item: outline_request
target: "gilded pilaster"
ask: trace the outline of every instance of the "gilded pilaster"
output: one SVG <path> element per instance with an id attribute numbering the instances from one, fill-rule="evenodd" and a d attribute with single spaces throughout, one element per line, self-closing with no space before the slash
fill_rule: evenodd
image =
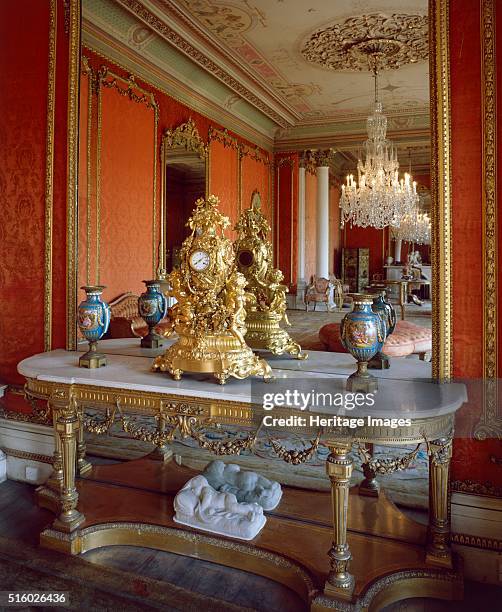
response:
<path id="1" fill-rule="evenodd" d="M 46 161 L 45 182 L 45 236 L 44 259 L 44 350 L 49 351 L 52 347 L 52 296 L 53 292 L 52 281 L 52 250 L 53 228 L 53 190 L 54 168 L 54 141 L 55 107 L 56 55 L 57 23 L 57 0 L 50 0 L 49 7 L 48 78 L 47 107 Z"/>
<path id="2" fill-rule="evenodd" d="M 69 13 L 69 55 L 68 90 L 67 133 L 67 151 L 68 155 L 67 166 L 67 272 L 66 294 L 67 316 L 67 348 L 73 351 L 76 347 L 77 262 L 77 205 L 78 171 L 79 96 L 80 76 L 80 44 L 81 22 L 81 0 L 70 0 Z"/>
<path id="3" fill-rule="evenodd" d="M 449 24 L 449 0 L 429 0 L 430 40 L 430 97 L 433 102 L 431 106 L 431 140 L 433 144 L 431 161 L 432 225 L 432 292 L 435 297 L 432 307 L 433 377 L 441 381 L 448 381 L 452 376 L 452 278 L 451 255 L 452 246 L 451 223 L 450 104 Z"/>
<path id="4" fill-rule="evenodd" d="M 483 374 L 484 381 L 483 396 L 483 415 L 475 430 L 475 437 L 479 439 L 490 437 L 502 437 L 502 420 L 499 414 L 498 401 L 498 284 L 497 280 L 498 266 L 497 173 L 496 70 L 495 28 L 495 0 L 482 0 L 481 9 L 482 113 L 482 125 L 483 147 L 482 166 L 483 186 L 482 195 L 483 217 Z"/>

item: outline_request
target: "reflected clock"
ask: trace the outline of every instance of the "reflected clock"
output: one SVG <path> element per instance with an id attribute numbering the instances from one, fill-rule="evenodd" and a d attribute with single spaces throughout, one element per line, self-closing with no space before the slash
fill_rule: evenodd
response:
<path id="1" fill-rule="evenodd" d="M 254 262 L 254 255 L 252 251 L 247 249 L 243 249 L 238 252 L 238 261 L 240 266 L 247 268 L 251 266 Z"/>

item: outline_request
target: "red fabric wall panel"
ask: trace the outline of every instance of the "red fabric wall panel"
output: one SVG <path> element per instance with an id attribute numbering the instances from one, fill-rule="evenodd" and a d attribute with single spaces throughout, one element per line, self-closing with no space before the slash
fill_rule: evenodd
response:
<path id="1" fill-rule="evenodd" d="M 252 194 L 256 188 L 261 196 L 261 200 L 262 212 L 267 218 L 270 224 L 272 224 L 272 208 L 270 200 L 269 188 L 270 166 L 249 156 L 243 156 L 241 163 L 242 190 L 241 205 L 243 210 L 249 208 Z"/>
<path id="2" fill-rule="evenodd" d="M 153 256 L 153 233 L 154 113 L 143 104 L 132 102 L 114 89 L 102 88 L 101 200 L 100 229 L 101 233 L 100 248 L 100 280 L 107 288 L 103 295 L 105 299 L 110 300 L 127 291 L 138 293 L 145 289 L 141 281 L 152 276 Z"/>
<path id="3" fill-rule="evenodd" d="M 317 234 L 316 222 L 317 180 L 316 175 L 306 171 L 305 174 L 305 273 L 305 281 L 310 281 L 311 276 L 315 275 L 316 269 L 316 232 Z"/>
<path id="4" fill-rule="evenodd" d="M 298 153 L 286 153 L 276 155 L 276 164 L 277 170 L 276 179 L 277 183 L 276 188 L 277 194 L 275 228 L 277 226 L 276 255 L 276 265 L 283 272 L 285 281 L 293 291 L 296 284 L 297 230 L 298 186 L 298 168 L 299 158 Z"/>
<path id="5" fill-rule="evenodd" d="M 453 304 L 453 351 L 454 375 L 459 378 L 476 379 L 483 375 L 483 220 L 482 197 L 483 180 L 482 169 L 482 99 L 483 91 L 481 77 L 480 3 L 465 1 L 450 2 L 450 52 L 451 108 L 452 213 L 453 238 L 452 244 Z M 479 387 L 469 388 L 469 401 L 457 415 L 456 438 L 453 449 L 452 479 L 464 481 L 470 480 L 502 486 L 502 470 L 490 461 L 490 455 L 500 455 L 500 442 L 494 439 L 482 441 L 474 440 L 473 434 L 482 410 L 482 397 Z"/>
<path id="6" fill-rule="evenodd" d="M 0 3 L 0 112 L 2 119 L 0 123 L 0 208 L 2 219 L 0 226 L 0 380 L 9 383 L 22 383 L 22 378 L 17 374 L 16 365 L 21 359 L 43 350 L 44 308 L 44 232 L 46 119 L 48 58 L 49 6 L 46 2 L 32 2 L 28 11 L 23 3 L 4 1 Z"/>
<path id="7" fill-rule="evenodd" d="M 89 285 L 94 279 L 94 274 L 87 279 L 87 268 L 91 271 L 88 262 L 88 257 L 96 251 L 88 243 L 88 218 L 92 209 L 92 202 L 88 202 L 88 173 L 87 171 L 88 163 L 92 158 L 92 152 L 88 157 L 88 104 L 89 80 L 87 76 L 82 75 L 80 82 L 80 103 L 79 126 L 79 139 L 78 210 L 78 268 L 77 272 L 78 278 L 78 288 L 86 284 L 89 279 Z"/>
<path id="8" fill-rule="evenodd" d="M 67 180 L 68 162 L 67 157 L 68 93 L 69 49 L 68 34 L 65 30 L 65 0 L 57 0 L 57 35 L 55 105 L 54 152 L 53 187 L 53 230 L 52 253 L 52 348 L 66 348 L 66 317 L 67 309 L 66 298 L 67 216 Z"/>
<path id="9" fill-rule="evenodd" d="M 453 239 L 452 244 L 453 318 L 453 344 L 454 374 L 458 377 L 478 377 L 482 375 L 482 342 L 483 326 L 482 301 L 483 269 L 482 244 L 481 153 L 482 143 L 481 120 L 481 85 L 480 6 L 478 2 L 460 1 L 450 3 L 450 36 L 451 114 L 452 221 Z"/>
<path id="10" fill-rule="evenodd" d="M 226 231 L 226 235 L 231 238 L 235 238 L 236 234 L 233 230 L 238 216 L 238 202 L 239 198 L 238 189 L 238 152 L 236 148 L 232 147 L 226 147 L 219 141 L 213 140 L 210 144 L 210 166 L 209 193 L 218 196 L 220 203 L 220 211 L 224 214 L 229 217 L 230 225 Z"/>
<path id="11" fill-rule="evenodd" d="M 335 275 L 339 275 L 340 249 L 340 209 L 339 205 L 340 195 L 340 187 L 331 184 L 329 193 L 330 203 L 330 269 Z"/>

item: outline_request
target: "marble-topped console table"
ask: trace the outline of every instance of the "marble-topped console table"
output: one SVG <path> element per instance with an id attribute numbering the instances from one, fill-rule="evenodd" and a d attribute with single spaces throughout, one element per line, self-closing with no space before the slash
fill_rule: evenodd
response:
<path id="1" fill-rule="evenodd" d="M 423 560 L 418 563 L 416 543 L 409 544 L 410 563 L 399 567 L 399 578 L 421 586 L 421 593 L 453 598 L 453 587 L 445 591 L 444 585 L 458 580 L 449 542 L 449 507 L 448 484 L 455 412 L 466 400 L 465 388 L 459 384 L 439 385 L 412 372 L 405 360 L 394 360 L 391 370 L 378 371 L 379 387 L 374 406 L 365 410 L 371 417 L 382 419 L 401 417 L 411 422 L 391 427 L 383 421 L 375 426 L 365 419 L 354 429 L 332 419 L 336 416 L 364 416 L 328 408 L 310 407 L 305 411 L 282 406 L 266 413 L 249 380 L 232 380 L 223 387 L 214 383 L 212 377 L 193 375 L 176 382 L 170 376 L 149 371 L 155 351 L 140 348 L 130 339 L 100 343 L 100 349 L 108 355 L 108 366 L 91 371 L 77 366 L 79 353 L 59 350 L 33 356 L 21 362 L 17 369 L 27 379 L 26 393 L 32 397 L 46 399 L 52 408 L 55 437 L 54 472 L 38 498 L 59 515 L 52 526 L 41 534 L 41 541 L 44 545 L 76 554 L 110 542 L 106 525 L 113 521 L 113 503 L 105 516 L 112 517 L 104 521 L 89 500 L 89 485 L 82 478 L 76 487 L 76 472 L 83 476 L 91 472 L 85 457 L 84 429 L 105 434 L 115 422 L 121 423 L 125 432 L 135 438 L 152 442 L 165 460 L 169 457 L 169 443 L 175 435 L 190 436 L 217 455 L 237 454 L 244 449 L 252 449 L 257 434 L 265 429 L 262 420 L 265 415 L 278 419 L 305 415 L 317 417 L 310 447 L 295 452 L 276 446 L 277 454 L 289 464 L 307 460 L 311 450 L 320 443 L 328 447 L 327 473 L 332 485 L 332 543 L 323 591 L 308 595 L 312 611 L 333 607 L 333 599 L 349 602 L 357 607 L 364 590 L 374 584 L 380 570 L 374 569 L 375 575 L 354 576 L 348 567 L 352 556 L 347 535 L 350 481 L 352 469 L 351 449 L 355 446 L 365 453 L 365 443 L 426 445 L 430 458 L 430 519 Z M 291 380 L 291 386 L 302 375 L 314 384 L 316 378 L 329 382 L 333 393 L 344 393 L 346 377 L 354 370 L 354 361 L 346 354 L 311 352 L 308 361 L 269 359 L 277 380 Z M 311 567 L 300 542 L 284 551 L 284 535 L 269 533 L 268 523 L 255 544 L 275 554 L 281 551 L 303 569 Z M 250 433 L 234 439 L 213 441 L 205 436 L 204 427 L 218 425 L 240 425 Z M 368 538 L 367 546 L 376 563 L 382 546 L 381 538 Z M 135 422 L 134 415 L 154 415 L 157 425 L 151 429 Z M 383 467 L 389 471 L 406 467 L 401 457 Z M 138 542 L 137 529 L 132 525 L 130 541 L 123 535 L 120 543 Z M 283 527 L 295 537 L 287 518 L 282 517 Z M 79 504 L 79 492 L 84 493 L 85 517 Z M 87 407 L 100 411 L 98 417 L 86 415 Z M 425 377 L 428 364 L 416 362 Z M 207 557 L 218 562 L 219 557 L 209 553 Z M 305 533 L 305 524 L 297 533 Z M 318 532 L 315 522 L 310 528 Z M 373 464 L 375 472 L 382 468 Z M 312 425 L 304 430 L 312 432 Z"/>

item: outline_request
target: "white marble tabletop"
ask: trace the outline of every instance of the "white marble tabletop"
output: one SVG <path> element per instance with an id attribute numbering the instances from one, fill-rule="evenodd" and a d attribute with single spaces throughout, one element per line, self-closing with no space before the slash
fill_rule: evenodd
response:
<path id="1" fill-rule="evenodd" d="M 150 371 L 153 358 L 164 349 L 142 349 L 136 339 L 105 340 L 99 343 L 99 349 L 108 355 L 108 365 L 98 369 L 78 368 L 79 352 L 57 350 L 32 356 L 19 363 L 18 370 L 24 377 L 63 384 L 89 385 L 190 397 L 244 403 L 263 403 L 263 393 L 277 393 L 289 389 L 318 390 L 346 396 L 345 383 L 348 376 L 355 371 L 355 362 L 349 354 L 314 351 L 309 351 L 309 359 L 304 361 L 266 356 L 273 370 L 276 381 L 261 385 L 257 379 L 238 380 L 230 378 L 224 386 L 218 384 L 212 375 L 185 373 L 180 381 L 174 381 L 169 374 Z M 379 387 L 372 406 L 357 409 L 360 415 L 365 411 L 375 416 L 419 418 L 437 416 L 456 411 L 467 399 L 464 385 L 456 383 L 439 385 L 431 380 L 428 365 L 416 360 L 409 364 L 406 359 L 393 359 L 390 371 L 371 371 L 379 380 Z M 356 416 L 355 411 L 348 410 L 345 402 L 343 406 L 325 406 L 321 409 L 309 406 L 305 409 L 319 413 Z"/>

